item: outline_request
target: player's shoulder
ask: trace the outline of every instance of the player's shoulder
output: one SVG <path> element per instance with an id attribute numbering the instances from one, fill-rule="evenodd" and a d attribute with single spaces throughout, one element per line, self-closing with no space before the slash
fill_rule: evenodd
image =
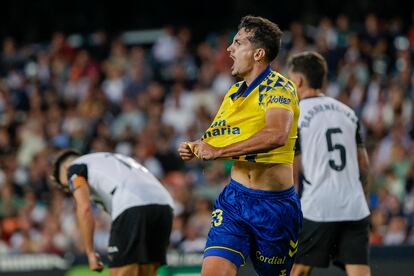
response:
<path id="1" fill-rule="evenodd" d="M 292 81 L 282 74 L 276 71 L 271 71 L 271 72 L 265 80 L 261 83 L 261 87 L 259 87 L 259 90 L 266 90 L 266 92 L 275 93 L 281 93 L 289 95 L 293 97 L 296 97 L 297 93 L 296 92 L 296 86 L 293 81 Z"/>
<path id="2" fill-rule="evenodd" d="M 330 97 L 323 97 L 329 102 L 334 104 L 340 108 L 344 113 L 348 115 L 353 115 L 351 116 L 356 117 L 356 113 L 355 112 L 351 107 L 340 101 L 334 98 Z"/>
<path id="3" fill-rule="evenodd" d="M 351 107 L 340 101 L 336 99 L 332 98 L 330 99 L 335 102 L 340 106 L 342 107 L 342 109 L 353 114 L 355 114 L 355 112 Z"/>
<path id="4" fill-rule="evenodd" d="M 96 153 L 91 153 L 83 155 L 77 158 L 72 161 L 72 164 L 79 164 L 81 163 L 87 165 L 93 164 L 97 164 L 108 157 L 111 153 L 105 152 L 94 152 Z"/>
<path id="5" fill-rule="evenodd" d="M 333 113 L 341 116 L 345 116 L 350 118 L 354 121 L 358 121 L 357 115 L 353 109 L 347 105 L 340 101 L 334 98 L 327 96 L 314 96 L 316 97 L 311 97 L 300 100 L 300 109 L 305 112 L 313 110 L 309 112 L 328 111 L 340 111 Z"/>
<path id="6" fill-rule="evenodd" d="M 310 96 L 312 97 L 307 97 L 303 99 L 300 100 L 301 107 L 303 105 L 319 105 L 321 104 L 330 105 L 328 104 L 333 105 L 343 108 L 347 108 L 347 106 L 338 100 L 334 98 L 327 96 Z"/>

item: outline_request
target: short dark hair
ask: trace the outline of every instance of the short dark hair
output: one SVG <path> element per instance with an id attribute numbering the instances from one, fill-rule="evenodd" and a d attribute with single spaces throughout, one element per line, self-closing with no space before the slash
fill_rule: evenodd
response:
<path id="1" fill-rule="evenodd" d="M 326 79 L 328 69 L 327 68 L 327 64 L 325 60 L 319 53 L 315 52 L 311 52 L 307 51 L 295 55 L 290 58 L 288 62 L 288 69 L 294 72 L 303 74 L 310 88 L 317 89 L 321 89 L 323 86 Z"/>
<path id="2" fill-rule="evenodd" d="M 59 188 L 64 188 L 63 185 L 60 180 L 60 168 L 63 162 L 65 162 L 68 158 L 73 157 L 78 157 L 81 155 L 78 151 L 71 149 L 65 149 L 58 154 L 53 164 L 52 178 L 55 181 Z"/>
<path id="3" fill-rule="evenodd" d="M 278 25 L 265 18 L 261 17 L 251 16 L 249 15 L 242 18 L 240 23 L 238 27 L 238 31 L 243 28 L 248 32 L 252 32 L 252 34 L 249 38 L 250 42 L 257 47 L 265 49 L 265 58 L 268 63 L 272 62 L 277 56 L 279 52 L 281 44 L 281 38 L 283 33 L 278 26 Z"/>

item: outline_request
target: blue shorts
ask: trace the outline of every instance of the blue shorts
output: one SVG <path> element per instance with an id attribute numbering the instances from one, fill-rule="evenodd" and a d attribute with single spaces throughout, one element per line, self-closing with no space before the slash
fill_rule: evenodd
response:
<path id="1" fill-rule="evenodd" d="M 246 262 L 246 258 L 250 256 L 255 269 L 258 275 L 289 275 L 297 251 L 298 235 L 302 222 L 302 215 L 300 201 L 293 187 L 280 191 L 267 191 L 250 189 L 233 180 L 232 179 L 220 195 L 215 204 L 212 216 L 212 227 L 209 233 L 204 256 L 218 256 L 229 260 L 238 267 Z"/>

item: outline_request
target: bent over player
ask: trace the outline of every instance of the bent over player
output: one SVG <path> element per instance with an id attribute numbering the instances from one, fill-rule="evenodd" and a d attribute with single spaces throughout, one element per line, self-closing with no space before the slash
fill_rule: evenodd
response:
<path id="1" fill-rule="evenodd" d="M 172 210 L 173 200 L 167 191 L 157 179 L 144 167 L 131 158 L 123 155 L 110 153 L 94 153 L 81 156 L 75 151 L 65 150 L 57 158 L 54 164 L 54 170 L 53 177 L 61 187 L 71 192 L 76 204 L 76 213 L 80 231 L 83 239 L 90 269 L 97 271 L 103 270 L 103 265 L 95 251 L 93 244 L 94 222 L 91 206 L 91 196 L 102 204 L 105 209 L 112 217 L 112 223 L 108 251 L 109 267 L 110 275 L 137 275 L 154 276 L 159 266 L 166 263 L 166 252 L 172 225 L 173 214 Z"/>
<path id="2" fill-rule="evenodd" d="M 294 189 L 292 168 L 299 113 L 298 100 L 294 84 L 285 77 L 271 69 L 270 64 L 278 55 L 282 33 L 275 23 L 260 17 L 247 16 L 242 19 L 232 43 L 227 49 L 234 62 L 231 75 L 243 79 L 229 88 L 213 122 L 199 141 L 182 143 L 178 150 L 183 160 L 189 160 L 195 156 L 204 160 L 231 159 L 235 161 L 231 171 L 231 180 L 217 199 L 212 216 L 212 224 L 205 250 L 202 268 L 202 275 L 236 275 L 239 266 L 245 263 L 249 255 L 256 271 L 260 275 L 289 275 L 297 249 L 298 234 L 302 218 L 299 199 Z"/>
<path id="3" fill-rule="evenodd" d="M 370 269 L 368 265 L 368 240 L 369 210 L 364 193 L 368 180 L 368 157 L 360 133 L 359 121 L 353 110 L 339 101 L 324 95 L 322 91 L 327 72 L 326 62 L 322 56 L 314 52 L 305 52 L 292 57 L 288 63 L 289 71 L 289 76 L 297 86 L 300 102 L 301 114 L 299 120 L 299 138 L 297 142 L 295 162 L 301 166 L 303 174 L 303 190 L 301 200 L 304 218 L 302 231 L 299 237 L 299 247 L 292 274 L 296 276 L 303 275 L 310 275 L 312 267 L 327 267 L 332 259 L 336 265 L 346 269 L 347 275 L 356 276 L 370 276 Z"/>

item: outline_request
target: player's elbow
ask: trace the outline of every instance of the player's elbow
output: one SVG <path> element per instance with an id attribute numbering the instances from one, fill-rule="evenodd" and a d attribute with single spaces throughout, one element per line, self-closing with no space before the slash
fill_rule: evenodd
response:
<path id="1" fill-rule="evenodd" d="M 80 207 L 78 204 L 77 208 L 77 212 L 79 217 L 84 218 L 86 218 L 92 216 L 92 209 L 90 204 L 82 204 Z"/>
<path id="2" fill-rule="evenodd" d="M 270 149 L 271 148 L 276 148 L 284 146 L 287 142 L 288 138 L 288 135 L 283 134 L 280 134 L 276 135 L 272 135 L 269 139 L 268 141 Z"/>

